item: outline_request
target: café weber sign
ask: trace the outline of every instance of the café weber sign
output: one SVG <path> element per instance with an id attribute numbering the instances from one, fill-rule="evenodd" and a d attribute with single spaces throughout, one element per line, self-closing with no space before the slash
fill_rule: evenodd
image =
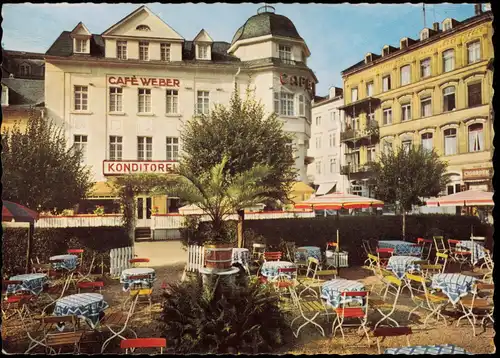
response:
<path id="1" fill-rule="evenodd" d="M 170 174 L 178 165 L 178 161 L 112 161 L 105 160 L 103 163 L 103 175 L 111 176 L 114 175 L 121 175 L 134 174 L 145 173 L 166 174 Z"/>
<path id="2" fill-rule="evenodd" d="M 314 95 L 315 91 L 315 85 L 314 81 L 302 76 L 290 75 L 284 73 L 280 75 L 280 83 L 283 85 L 289 85 L 293 87 L 301 87 L 305 89 L 311 93 L 311 95 Z"/>
<path id="3" fill-rule="evenodd" d="M 110 76 L 108 79 L 108 83 L 112 85 L 121 85 L 144 86 L 153 86 L 176 87 L 180 87 L 180 82 L 178 79 L 164 78 L 152 78 L 144 77 L 128 76 L 130 77 L 122 76 Z"/>

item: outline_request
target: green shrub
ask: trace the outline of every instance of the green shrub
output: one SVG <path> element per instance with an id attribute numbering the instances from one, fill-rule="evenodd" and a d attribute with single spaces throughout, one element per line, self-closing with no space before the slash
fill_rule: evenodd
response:
<path id="1" fill-rule="evenodd" d="M 116 248 L 128 246 L 128 238 L 124 229 L 120 227 L 93 227 L 91 228 L 43 228 L 35 229 L 33 237 L 32 259 L 35 263 L 37 256 L 41 263 L 46 263 L 51 256 L 65 254 L 69 248 L 80 248 L 85 250 L 84 255 L 84 261 L 89 263 L 94 252 L 96 253 L 96 259 L 94 265 L 96 272 L 100 272 L 100 265 L 104 259 L 104 266 L 109 267 L 109 250 Z M 2 245 L 3 275 L 10 275 L 16 272 L 20 272 L 24 271 L 26 263 L 26 254 L 28 237 L 28 233 L 27 229 L 17 228 L 4 228 Z"/>
<path id="2" fill-rule="evenodd" d="M 212 241 L 217 237 L 211 227 L 211 223 L 206 221 L 202 222 L 198 215 L 190 215 L 185 217 L 184 227 L 180 228 L 181 242 L 184 248 L 190 245 L 198 245 L 203 246 L 204 243 Z M 223 225 L 223 229 L 227 238 L 227 242 L 235 243 L 237 239 L 237 225 L 235 221 L 225 221 Z"/>
<path id="3" fill-rule="evenodd" d="M 288 342 L 290 330 L 286 322 L 284 314 L 278 308 L 278 298 L 274 292 L 256 282 L 249 282 L 242 280 L 233 285 L 221 284 L 216 285 L 214 290 L 212 285 L 204 286 L 199 276 L 196 280 L 172 285 L 164 295 L 163 311 L 161 317 L 164 335 L 177 353 L 181 354 L 198 353 L 210 354 L 235 353 L 242 353 L 253 354 L 271 352 Z"/>

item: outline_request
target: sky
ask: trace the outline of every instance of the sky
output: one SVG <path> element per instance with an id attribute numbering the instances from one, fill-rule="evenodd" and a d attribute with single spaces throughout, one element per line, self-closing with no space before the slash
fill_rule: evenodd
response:
<path id="1" fill-rule="evenodd" d="M 296 4 L 278 4 L 273 4 L 277 13 L 286 16 L 291 20 L 311 51 L 311 56 L 308 60 L 308 65 L 314 72 L 319 81 L 316 89 L 317 95 L 327 95 L 331 86 L 343 87 L 341 75 L 341 71 L 362 60 L 367 52 L 380 54 L 383 46 L 387 44 L 399 47 L 399 40 L 404 37 L 418 38 L 420 32 L 424 25 L 422 4 Z M 56 4 L 4 4 L 2 11 L 3 44 L 5 49 L 45 53 L 62 31 L 71 31 L 81 20 L 91 33 L 100 34 L 140 6 L 142 4 L 95 4 L 91 3 L 73 4 L 64 3 Z M 173 4 L 145 3 L 149 8 L 187 40 L 192 40 L 203 27 L 214 40 L 231 42 L 234 33 L 250 17 L 256 14 L 261 4 L 244 3 L 240 4 L 226 4 L 222 3 L 210 4 L 201 3 Z M 432 22 L 440 22 L 449 17 L 461 21 L 474 15 L 474 4 L 426 4 L 426 26 L 432 28 Z"/>

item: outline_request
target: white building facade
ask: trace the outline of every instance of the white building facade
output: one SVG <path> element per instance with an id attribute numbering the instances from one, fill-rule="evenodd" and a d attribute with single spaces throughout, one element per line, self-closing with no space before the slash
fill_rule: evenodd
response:
<path id="1" fill-rule="evenodd" d="M 322 100 L 316 101 L 312 106 L 311 117 L 312 115 L 311 132 L 311 136 L 308 153 L 308 156 L 314 158 L 314 162 L 308 166 L 308 179 L 313 182 L 317 189 L 315 195 L 324 195 L 333 192 L 347 192 L 349 188 L 349 183 L 345 175 L 341 175 L 340 170 L 344 160 L 343 147 L 340 140 L 341 125 L 343 121 L 344 112 L 338 109 L 344 102 L 341 88 L 331 87 L 327 98 Z"/>
<path id="2" fill-rule="evenodd" d="M 166 173 L 175 166 L 182 152 L 180 133 L 184 122 L 201 113 L 207 114 L 216 103 L 227 104 L 236 85 L 243 95 L 249 85 L 256 97 L 270 114 L 275 111 L 284 122 L 284 130 L 293 133 L 299 181 L 305 181 L 307 175 L 306 146 L 310 137 L 311 104 L 317 80 L 312 71 L 306 65 L 309 49 L 289 19 L 274 13 L 274 8 L 268 7 L 251 18 L 237 31 L 231 44 L 214 40 L 202 29 L 193 41 L 187 41 L 146 7 L 142 6 L 100 35 L 92 34 L 81 22 L 70 32 L 65 30 L 46 53 L 45 93 L 48 116 L 64 127 L 68 145 L 83 148 L 85 164 L 91 168 L 95 181 L 101 184 L 114 175 L 142 172 Z M 160 213 L 167 213 L 169 204 L 164 198 L 144 198 L 144 216 L 148 216 L 151 207 L 156 207 Z M 109 199 L 102 194 L 94 198 Z"/>

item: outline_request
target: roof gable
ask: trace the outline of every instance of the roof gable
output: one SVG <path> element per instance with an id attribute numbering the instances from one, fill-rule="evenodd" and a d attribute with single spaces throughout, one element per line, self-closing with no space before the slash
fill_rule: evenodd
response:
<path id="1" fill-rule="evenodd" d="M 122 20 L 111 27 L 102 34 L 102 36 L 121 36 L 132 37 L 151 38 L 172 39 L 183 40 L 183 37 L 179 34 L 145 6 L 142 6 Z M 149 31 L 139 30 L 145 27 L 149 27 Z"/>
<path id="2" fill-rule="evenodd" d="M 87 28 L 82 22 L 79 22 L 76 27 L 72 30 L 71 35 L 74 36 L 85 36 L 90 37 L 91 35 L 90 31 Z"/>
<path id="3" fill-rule="evenodd" d="M 194 39 L 193 42 L 204 42 L 213 43 L 213 40 L 209 35 L 203 28 Z"/>

